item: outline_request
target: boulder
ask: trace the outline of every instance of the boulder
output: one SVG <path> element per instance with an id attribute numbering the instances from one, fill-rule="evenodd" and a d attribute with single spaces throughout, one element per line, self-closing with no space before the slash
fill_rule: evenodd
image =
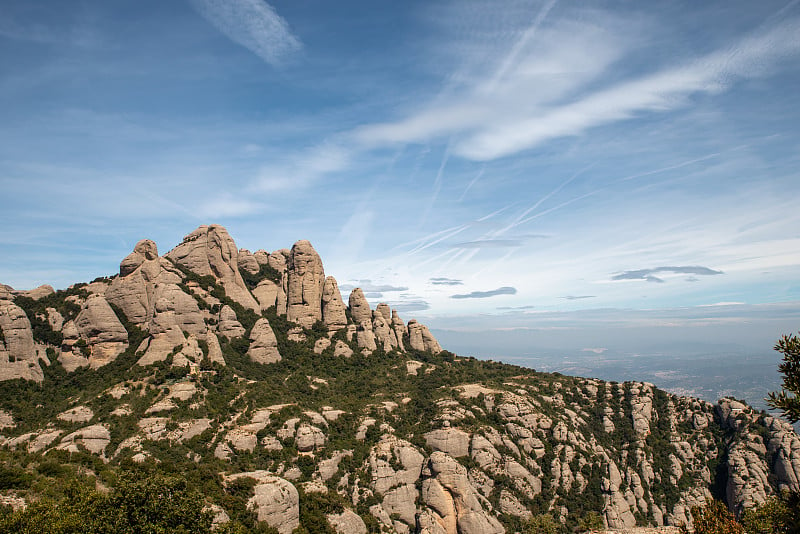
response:
<path id="1" fill-rule="evenodd" d="M 356 333 L 356 337 L 358 346 L 365 351 L 373 352 L 377 349 L 374 332 L 372 330 L 372 325 L 371 321 L 364 321 L 358 325 L 358 329 Z"/>
<path id="2" fill-rule="evenodd" d="M 435 450 L 444 452 L 455 458 L 469 455 L 470 435 L 463 431 L 456 428 L 442 428 L 426 433 L 424 437 L 428 446 Z"/>
<path id="3" fill-rule="evenodd" d="M 315 354 L 320 354 L 331 345 L 331 341 L 327 338 L 320 338 L 315 342 L 313 350 Z"/>
<path id="4" fill-rule="evenodd" d="M 103 452 L 110 442 L 110 432 L 104 425 L 93 425 L 76 431 L 64 437 L 57 448 L 73 452 L 79 452 L 82 447 L 94 454 L 103 455 Z"/>
<path id="5" fill-rule="evenodd" d="M 348 345 L 343 341 L 337 339 L 334 350 L 334 355 L 338 357 L 340 356 L 348 358 L 352 356 L 353 352 L 349 345 Z"/>
<path id="6" fill-rule="evenodd" d="M 149 239 L 145 239 L 138 242 L 134 248 L 133 252 L 124 258 L 120 264 L 120 276 L 124 277 L 132 273 L 146 261 L 150 260 L 154 260 L 158 258 L 157 244 Z"/>
<path id="7" fill-rule="evenodd" d="M 437 341 L 425 325 L 419 323 L 414 319 L 408 322 L 409 345 L 413 350 L 428 351 L 437 354 L 442 350 Z"/>
<path id="8" fill-rule="evenodd" d="M 267 319 L 261 317 L 255 324 L 250 334 L 250 345 L 247 354 L 253 361 L 265 364 L 274 363 L 281 360 L 281 355 L 278 350 L 277 339 Z"/>
<path id="9" fill-rule="evenodd" d="M 33 289 L 25 291 L 16 292 L 20 295 L 30 298 L 34 300 L 38 300 L 52 294 L 56 292 L 53 287 L 49 285 L 45 284 Z"/>
<path id="10" fill-rule="evenodd" d="M 75 325 L 81 338 L 86 340 L 90 348 L 89 365 L 93 368 L 98 368 L 111 362 L 128 347 L 128 334 L 111 307 L 104 297 L 100 295 L 92 295 L 86 300 L 81 311 L 75 319 Z"/>
<path id="11" fill-rule="evenodd" d="M 391 321 L 390 323 L 396 337 L 398 345 L 398 350 L 405 352 L 404 340 L 404 336 L 408 331 L 406 326 L 402 319 L 399 316 L 396 310 L 392 310 L 391 315 Z"/>
<path id="12" fill-rule="evenodd" d="M 183 242 L 166 254 L 167 258 L 202 276 L 210 275 L 215 277 L 225 289 L 226 295 L 243 306 L 259 312 L 260 307 L 248 290 L 239 271 L 238 258 L 238 249 L 225 228 L 219 225 L 203 225 L 183 238 Z"/>
<path id="13" fill-rule="evenodd" d="M 326 440 L 324 432 L 319 428 L 315 426 L 306 424 L 302 424 L 298 428 L 295 435 L 295 441 L 298 452 L 309 452 L 324 447 Z"/>
<path id="14" fill-rule="evenodd" d="M 446 534 L 500 534 L 506 531 L 497 519 L 483 510 L 476 491 L 471 485 L 467 476 L 466 469 L 455 460 L 443 452 L 437 451 L 431 455 L 422 471 L 423 478 L 422 487 L 422 501 L 434 512 L 433 519 Z"/>
<path id="15" fill-rule="evenodd" d="M 254 495 L 248 502 L 248 507 L 256 512 L 258 521 L 266 523 L 277 530 L 281 534 L 289 534 L 299 526 L 299 496 L 295 487 L 285 479 L 273 476 L 264 476 L 254 488 Z"/>
<path id="16" fill-rule="evenodd" d="M 38 362 L 38 357 L 34 342 L 30 321 L 24 311 L 10 300 L 3 297 L 0 301 L 0 347 L 0 380 L 10 380 L 18 378 L 40 382 L 44 379 L 42 370 Z"/>
<path id="17" fill-rule="evenodd" d="M 381 346 L 386 353 L 397 347 L 397 340 L 394 331 L 390 328 L 389 323 L 385 320 L 383 315 L 377 311 L 374 313 L 373 326 L 373 330 L 375 337 L 376 343 Z"/>
<path id="18" fill-rule="evenodd" d="M 234 310 L 230 306 L 226 305 L 222 307 L 219 315 L 217 329 L 220 334 L 230 338 L 240 337 L 245 334 L 245 330 L 239 321 Z"/>
<path id="19" fill-rule="evenodd" d="M 310 243 L 304 239 L 295 243 L 291 250 L 287 267 L 287 319 L 307 328 L 312 326 L 315 322 L 322 319 L 322 297 L 325 278 L 321 259 Z"/>
<path id="20" fill-rule="evenodd" d="M 347 327 L 347 322 L 346 309 L 342 299 L 336 279 L 329 275 L 325 280 L 322 296 L 322 317 L 329 331 L 334 331 Z"/>
<path id="21" fill-rule="evenodd" d="M 142 261 L 133 271 L 129 272 L 124 268 L 120 268 L 126 273 L 112 280 L 104 295 L 107 301 L 121 309 L 129 321 L 146 330 L 150 328 L 150 322 L 155 314 L 155 302 L 161 295 L 163 288 L 158 288 L 165 284 L 173 284 L 176 288 L 182 279 L 182 274 L 171 262 L 163 258 L 143 259 L 148 256 L 142 255 Z M 129 267 L 135 265 L 131 263 Z"/>
<path id="22" fill-rule="evenodd" d="M 245 249 L 240 249 L 238 252 L 238 262 L 239 268 L 251 274 L 258 274 L 260 271 L 260 267 L 259 263 L 253 254 L 249 250 Z"/>
<path id="23" fill-rule="evenodd" d="M 345 509 L 341 514 L 330 514 L 326 516 L 329 523 L 338 534 L 367 534 L 367 528 L 365 523 L 361 517 L 351 510 Z"/>
<path id="24" fill-rule="evenodd" d="M 372 312 L 361 288 L 354 288 L 349 297 L 349 308 L 353 322 L 357 325 L 366 322 L 371 325 L 372 323 Z"/>

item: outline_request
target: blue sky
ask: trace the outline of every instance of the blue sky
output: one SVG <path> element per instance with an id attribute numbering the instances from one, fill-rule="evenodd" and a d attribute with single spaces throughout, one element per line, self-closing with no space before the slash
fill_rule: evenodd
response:
<path id="1" fill-rule="evenodd" d="M 524 326 L 540 317 L 583 310 L 673 310 L 656 316 L 694 320 L 697 310 L 728 303 L 746 320 L 748 307 L 777 305 L 782 316 L 800 300 L 800 6 L 797 1 L 643 2 L 471 1 L 303 1 L 220 0 L 28 2 L 8 0 L 0 6 L 0 281 L 21 289 L 48 283 L 58 287 L 112 273 L 140 238 L 154 238 L 163 254 L 199 224 L 223 223 L 241 248 L 275 250 L 309 238 L 343 288 L 362 286 L 373 305 L 383 300 L 440 328 L 493 328 L 510 316 Z"/>

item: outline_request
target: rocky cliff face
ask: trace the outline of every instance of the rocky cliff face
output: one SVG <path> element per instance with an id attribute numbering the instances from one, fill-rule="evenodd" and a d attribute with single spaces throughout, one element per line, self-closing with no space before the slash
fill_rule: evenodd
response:
<path id="1" fill-rule="evenodd" d="M 13 303 L 16 297 L 53 302 L 46 312 L 46 322 L 62 341 L 49 346 L 59 363 L 69 372 L 84 366 L 100 367 L 114 360 L 128 348 L 128 334 L 120 318 L 145 332 L 148 336 L 135 347 L 140 366 L 167 360 L 174 353 L 197 365 L 204 356 L 224 363 L 217 337 L 243 338 L 253 345 L 247 353 L 254 362 L 267 363 L 280 360 L 279 351 L 263 322 L 252 332 L 254 324 L 244 327 L 231 305 L 238 304 L 240 312 L 261 314 L 272 309 L 300 328 L 295 334 L 296 339 L 302 339 L 301 330 L 323 320 L 331 337 L 340 330 L 359 330 L 362 321 L 350 321 L 335 278 L 325 275 L 321 259 L 309 241 L 300 240 L 290 249 L 280 249 L 274 252 L 238 250 L 224 226 L 204 225 L 187 235 L 179 245 L 160 258 L 155 242 L 147 239 L 139 241 L 132 252 L 121 261 L 118 275 L 81 286 L 69 295 L 46 286 L 23 292 L 3 286 L 0 294 L 0 324 L 7 330 L 0 353 L 0 381 L 21 378 L 40 382 L 44 376 L 38 360 L 48 361 L 45 342 L 36 346 L 26 312 Z M 362 293 L 354 316 L 363 319 L 363 334 L 359 335 L 352 347 L 334 344 L 340 353 L 356 350 L 371 352 L 377 349 L 372 312 Z M 386 351 L 397 350 L 405 352 L 401 333 L 408 329 L 395 313 L 393 317 L 378 325 L 380 345 Z M 210 349 L 197 358 L 183 350 L 189 335 Z M 442 351 L 426 328 L 426 340 L 412 346 L 421 350 Z M 65 318 L 59 309 L 65 306 L 81 307 L 77 316 Z M 387 317 L 391 311 L 383 304 L 376 316 Z M 272 270 L 274 279 L 262 274 L 262 266 Z"/>
<path id="2" fill-rule="evenodd" d="M 800 439 L 789 424 L 728 398 L 713 404 L 668 394 L 644 382 L 615 383 L 538 373 L 532 370 L 455 356 L 442 350 L 428 328 L 414 320 L 405 323 L 386 303 L 372 309 L 360 288 L 353 289 L 346 307 L 335 279 L 325 275 L 320 258 L 307 240 L 274 252 L 238 250 L 223 227 L 203 225 L 162 258 L 152 241 L 141 241 L 120 264 L 120 274 L 60 291 L 17 292 L 0 286 L 0 420 L 0 445 L 34 454 L 89 454 L 112 470 L 131 462 L 165 463 L 180 473 L 203 469 L 221 473 L 217 495 L 247 493 L 238 509 L 234 499 L 208 499 L 221 518 L 253 516 L 284 533 L 299 525 L 301 509 L 323 498 L 332 511 L 322 518 L 338 532 L 498 533 L 519 530 L 535 515 L 548 514 L 569 530 L 589 512 L 599 512 L 608 528 L 625 529 L 638 525 L 691 525 L 690 508 L 711 498 L 715 490 L 737 514 L 783 488 L 800 489 Z M 80 367 L 93 368 L 75 375 L 75 389 L 49 378 L 61 366 L 69 373 Z M 44 382 L 45 389 L 25 381 Z"/>

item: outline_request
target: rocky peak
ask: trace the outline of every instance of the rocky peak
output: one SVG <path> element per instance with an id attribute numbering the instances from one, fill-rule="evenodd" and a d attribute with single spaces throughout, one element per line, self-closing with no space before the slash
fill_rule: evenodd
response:
<path id="1" fill-rule="evenodd" d="M 322 315 L 327 327 L 331 331 L 338 330 L 347 327 L 347 320 L 346 311 L 336 279 L 329 275 L 325 280 L 322 297 Z"/>
<path id="2" fill-rule="evenodd" d="M 238 257 L 239 253 L 235 243 L 225 228 L 219 225 L 203 225 L 183 238 L 182 243 L 167 253 L 166 257 L 178 264 L 202 276 L 210 275 L 219 280 L 229 297 L 247 308 L 258 311 L 260 307 L 248 290 L 239 271 Z"/>
<path id="3" fill-rule="evenodd" d="M 365 322 L 371 325 L 372 323 L 372 311 L 366 298 L 361 288 L 356 288 L 351 291 L 349 298 L 349 307 L 351 316 L 355 324 L 359 325 Z"/>
<path id="4" fill-rule="evenodd" d="M 147 260 L 154 260 L 158 258 L 158 252 L 156 243 L 148 239 L 143 239 L 138 242 L 134 248 L 133 252 L 124 258 L 120 264 L 120 276 L 126 276 L 134 271 Z"/>
<path id="5" fill-rule="evenodd" d="M 322 262 L 319 256 L 308 240 L 300 240 L 293 245 L 287 264 L 287 318 L 305 327 L 310 327 L 318 320 L 322 320 L 322 301 L 325 278 Z"/>

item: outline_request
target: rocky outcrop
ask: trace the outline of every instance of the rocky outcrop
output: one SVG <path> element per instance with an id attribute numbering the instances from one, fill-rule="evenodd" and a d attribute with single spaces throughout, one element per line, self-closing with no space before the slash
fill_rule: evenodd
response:
<path id="1" fill-rule="evenodd" d="M 386 353 L 397 347 L 397 340 L 394 332 L 382 314 L 375 310 L 372 328 L 374 334 L 376 343 L 380 345 Z"/>
<path id="2" fill-rule="evenodd" d="M 426 433 L 424 437 L 428 446 L 435 450 L 444 452 L 454 458 L 456 458 L 469 455 L 470 437 L 467 433 L 455 428 L 443 428 Z"/>
<path id="3" fill-rule="evenodd" d="M 249 250 L 245 249 L 240 249 L 238 252 L 238 264 L 239 268 L 251 274 L 256 274 L 260 272 L 260 264 L 256 258 Z"/>
<path id="4" fill-rule="evenodd" d="M 287 319 L 307 328 L 312 326 L 315 322 L 322 319 L 322 300 L 325 277 L 321 259 L 308 240 L 302 240 L 295 243 L 291 250 L 287 265 Z"/>
<path id="5" fill-rule="evenodd" d="M 183 242 L 166 254 L 167 258 L 202 276 L 210 275 L 215 277 L 221 284 L 225 290 L 227 296 L 247 308 L 258 311 L 260 307 L 248 290 L 239 271 L 238 258 L 238 249 L 225 228 L 219 225 L 203 225 L 183 238 Z"/>
<path id="6" fill-rule="evenodd" d="M 39 365 L 30 322 L 24 311 L 10 300 L 12 295 L 7 292 L 0 295 L 0 348 L 0 380 L 10 380 L 18 378 L 40 382 L 44 379 L 43 371 Z"/>
<path id="7" fill-rule="evenodd" d="M 271 307 L 276 307 L 279 299 L 279 293 L 285 303 L 285 294 L 281 286 L 280 286 L 271 280 L 265 279 L 258 283 L 252 292 L 259 304 L 262 311 L 265 311 Z"/>
<path id="8" fill-rule="evenodd" d="M 289 534 L 299 526 L 299 496 L 295 487 L 285 479 L 273 476 L 263 476 L 254 488 L 254 495 L 248 502 L 248 507 L 256 512 L 258 521 L 263 522 L 274 528 L 281 534 Z"/>
<path id="9" fill-rule="evenodd" d="M 245 329 L 238 320 L 236 313 L 229 305 L 224 305 L 219 314 L 217 328 L 218 333 L 229 338 L 242 337 L 245 333 Z"/>
<path id="10" fill-rule="evenodd" d="M 493 533 L 500 534 L 506 531 L 496 518 L 485 511 L 477 492 L 470 483 L 465 468 L 445 453 L 436 451 L 430 456 L 422 471 L 423 476 L 421 497 L 423 502 L 429 509 L 427 529 L 431 532 L 438 526 L 441 532 L 449 534 L 482 534 Z"/>
<path id="11" fill-rule="evenodd" d="M 361 517 L 351 510 L 345 509 L 341 514 L 330 514 L 326 517 L 329 523 L 338 534 L 367 534 L 368 531 L 366 525 Z"/>
<path id="12" fill-rule="evenodd" d="M 392 310 L 391 315 L 391 327 L 395 334 L 397 340 L 398 348 L 401 352 L 405 352 L 404 337 L 408 331 L 407 327 L 404 322 L 399 316 L 396 310 Z"/>
<path id="13" fill-rule="evenodd" d="M 322 317 L 329 331 L 335 331 L 347 327 L 347 321 L 346 308 L 343 302 L 336 279 L 329 275 L 325 280 L 322 295 Z"/>
<path id="14" fill-rule="evenodd" d="M 260 318 L 254 325 L 250 334 L 250 345 L 247 354 L 253 361 L 264 364 L 274 363 L 281 360 L 281 356 L 278 350 L 277 340 L 267 318 Z"/>
<path id="15" fill-rule="evenodd" d="M 138 242 L 134 248 L 133 252 L 124 258 L 120 264 L 120 276 L 125 277 L 132 273 L 142 265 L 146 261 L 154 260 L 158 258 L 157 244 L 149 239 L 145 239 Z"/>
<path id="16" fill-rule="evenodd" d="M 89 451 L 89 452 L 103 456 L 105 448 L 109 445 L 111 436 L 109 431 L 104 425 L 94 425 L 73 432 L 64 437 L 57 448 L 71 452 L 79 453 L 82 447 Z"/>
<path id="17" fill-rule="evenodd" d="M 349 298 L 349 309 L 353 322 L 357 325 L 364 323 L 372 324 L 372 311 L 366 298 L 361 288 L 356 288 L 351 291 Z"/>
<path id="18" fill-rule="evenodd" d="M 100 295 L 92 295 L 86 300 L 81 311 L 75 319 L 75 325 L 81 338 L 87 341 L 90 353 L 88 359 L 90 367 L 95 368 L 108 364 L 126 349 L 128 345 L 128 334 L 111 307 L 104 297 Z"/>
<path id="19" fill-rule="evenodd" d="M 414 318 L 408 324 L 409 345 L 413 350 L 429 351 L 437 355 L 442 349 L 438 342 L 430 332 L 427 326 L 417 322 Z"/>

